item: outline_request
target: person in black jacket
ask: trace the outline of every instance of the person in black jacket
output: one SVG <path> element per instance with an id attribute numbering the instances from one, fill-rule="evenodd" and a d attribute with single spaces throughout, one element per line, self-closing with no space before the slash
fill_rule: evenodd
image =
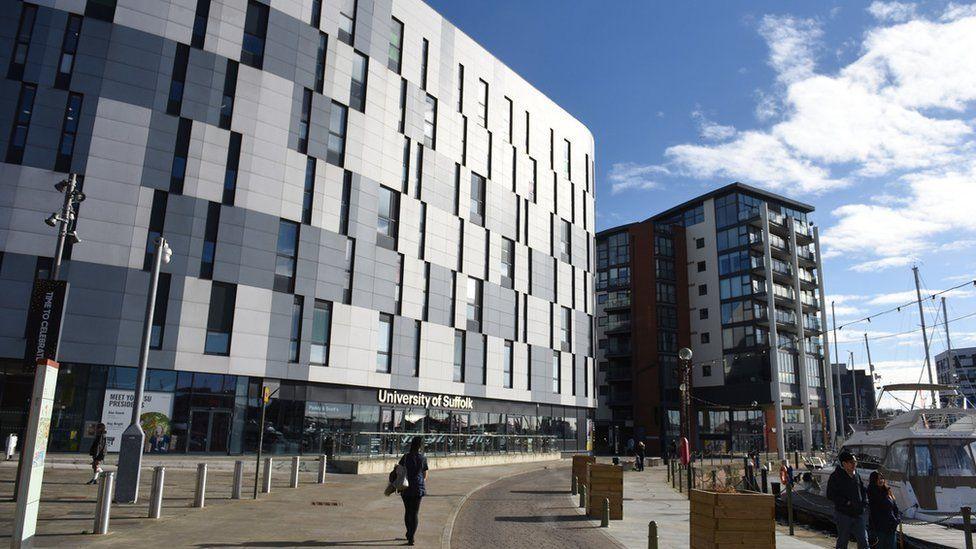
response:
<path id="1" fill-rule="evenodd" d="M 646 454 L 646 448 L 644 442 L 641 441 L 637 443 L 635 450 L 635 467 L 637 471 L 644 471 L 644 462 Z"/>
<path id="2" fill-rule="evenodd" d="M 840 464 L 829 477 L 826 494 L 828 499 L 834 503 L 834 518 L 838 533 L 836 549 L 846 549 L 851 536 L 853 536 L 859 549 L 868 549 L 864 511 L 867 504 L 866 491 L 860 476 L 856 470 L 856 460 L 850 452 L 843 451 L 838 457 Z"/>
<path id="3" fill-rule="evenodd" d="M 887 484 L 885 478 L 879 471 L 871 472 L 867 493 L 869 504 L 869 524 L 873 537 L 877 540 L 875 549 L 896 549 L 897 533 L 898 525 L 901 521 L 900 511 L 895 501 L 890 488 Z"/>
<path id="4" fill-rule="evenodd" d="M 426 483 L 428 472 L 428 466 L 426 458 L 423 454 L 423 437 L 417 436 L 412 439 L 409 452 L 400 459 L 399 463 L 406 468 L 406 478 L 409 484 L 407 488 L 400 493 L 404 506 L 404 517 L 406 532 L 407 545 L 414 545 L 414 539 L 419 521 L 419 510 L 422 497 L 426 494 Z"/>
<path id="5" fill-rule="evenodd" d="M 85 484 L 96 484 L 99 476 L 102 471 L 100 463 L 104 461 L 107 441 L 106 438 L 106 428 L 104 423 L 99 423 L 96 428 L 96 433 L 89 450 L 89 454 L 92 459 L 92 465 L 93 477 Z"/>

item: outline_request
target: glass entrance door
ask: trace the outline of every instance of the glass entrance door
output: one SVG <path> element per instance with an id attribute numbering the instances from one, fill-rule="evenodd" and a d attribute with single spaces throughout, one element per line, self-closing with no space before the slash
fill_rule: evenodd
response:
<path id="1" fill-rule="evenodd" d="M 231 415 L 229 411 L 223 410 L 201 409 L 191 409 L 190 418 L 188 452 L 219 452 L 226 453 L 228 449 L 228 443 L 231 425 Z"/>

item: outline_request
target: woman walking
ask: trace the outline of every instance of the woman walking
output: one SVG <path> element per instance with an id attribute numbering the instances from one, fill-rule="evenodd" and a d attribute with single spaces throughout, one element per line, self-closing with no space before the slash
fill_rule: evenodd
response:
<path id="1" fill-rule="evenodd" d="M 400 493 L 404 506 L 404 517 L 406 532 L 407 545 L 414 545 L 415 534 L 418 526 L 418 518 L 421 499 L 427 493 L 425 484 L 428 472 L 428 466 L 426 458 L 423 454 L 423 437 L 417 436 L 412 439 L 409 452 L 400 459 L 399 464 L 404 466 L 408 483 L 408 487 Z"/>
<path id="2" fill-rule="evenodd" d="M 869 505 L 869 527 L 873 538 L 877 539 L 875 549 L 896 549 L 897 530 L 901 520 L 900 512 L 891 491 L 883 475 L 879 471 L 875 471 L 870 474 L 867 493 Z"/>
<path id="3" fill-rule="evenodd" d="M 92 459 L 92 465 L 93 477 L 85 484 L 96 484 L 99 476 L 102 471 L 100 465 L 104 460 L 107 442 L 106 437 L 106 429 L 104 423 L 99 423 L 96 428 L 96 432 L 95 437 L 90 447 L 89 453 Z"/>

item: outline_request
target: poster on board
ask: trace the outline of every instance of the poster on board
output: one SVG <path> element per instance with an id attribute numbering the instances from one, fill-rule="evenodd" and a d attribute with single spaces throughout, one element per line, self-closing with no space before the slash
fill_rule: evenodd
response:
<path id="1" fill-rule="evenodd" d="M 145 392 L 141 416 L 141 425 L 145 435 L 145 444 L 144 451 L 148 453 L 167 453 L 175 443 L 171 433 L 171 421 L 173 405 L 173 393 Z M 121 436 L 131 419 L 134 390 L 106 389 L 101 418 L 106 427 L 107 452 L 119 452 Z"/>

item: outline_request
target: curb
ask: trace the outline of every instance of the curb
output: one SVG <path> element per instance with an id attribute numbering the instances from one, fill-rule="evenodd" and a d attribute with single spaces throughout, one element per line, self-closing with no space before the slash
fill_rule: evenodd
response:
<path id="1" fill-rule="evenodd" d="M 555 460 L 551 461 L 537 462 L 541 467 L 531 469 L 527 471 L 522 471 L 513 473 L 499 477 L 484 483 L 476 487 L 464 494 L 457 505 L 452 511 L 446 525 L 442 531 L 441 544 L 441 549 L 450 549 L 454 524 L 461 509 L 472 494 L 483 489 L 492 484 L 513 477 L 537 471 L 537 470 L 548 468 L 550 463 L 551 464 L 562 460 Z"/>
<path id="2" fill-rule="evenodd" d="M 599 523 L 596 519 L 588 518 L 587 521 L 589 525 L 601 531 L 608 540 L 612 544 L 620 549 L 627 549 L 627 546 L 618 540 L 609 532 L 609 528 L 605 529 L 600 527 Z M 570 495 L 568 497 L 578 515 L 583 516 L 587 516 L 585 509 L 579 508 L 578 505 L 578 495 L 574 501 L 574 496 Z"/>

